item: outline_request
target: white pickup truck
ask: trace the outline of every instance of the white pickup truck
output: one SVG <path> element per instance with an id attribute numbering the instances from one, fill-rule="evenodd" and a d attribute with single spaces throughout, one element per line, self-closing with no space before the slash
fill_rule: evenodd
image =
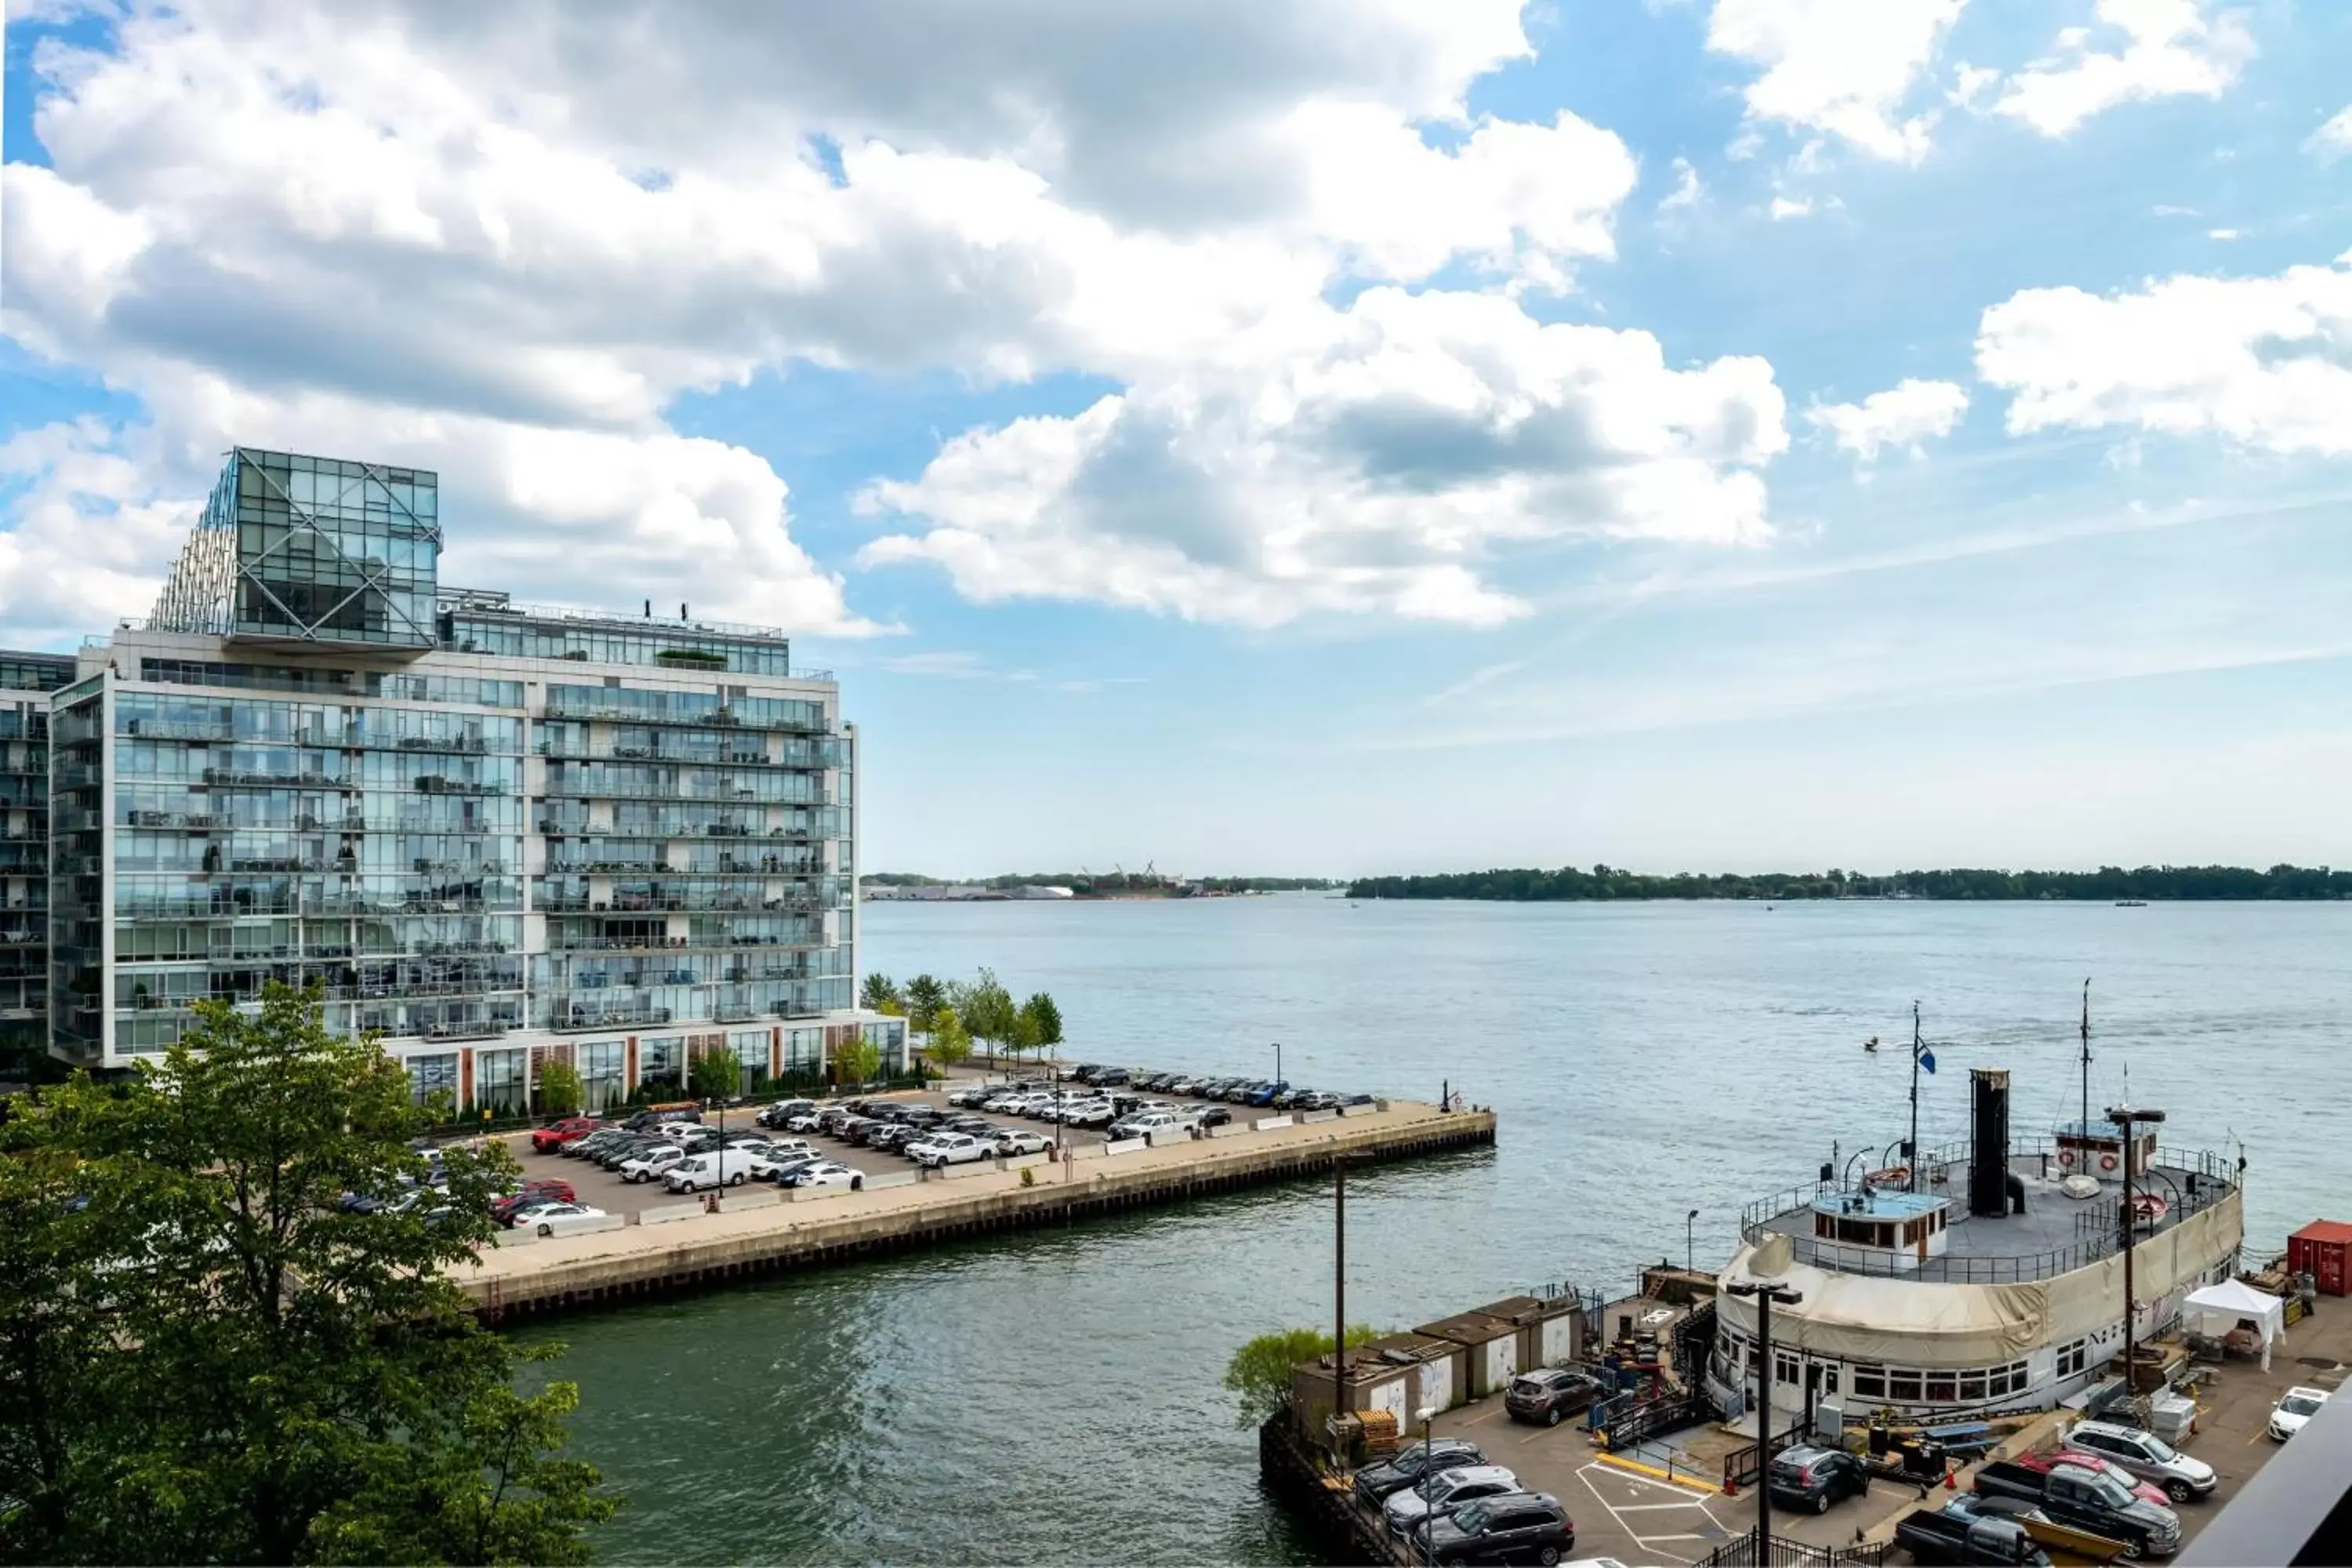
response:
<path id="1" fill-rule="evenodd" d="M 976 1162 L 990 1157 L 993 1147 L 968 1134 L 953 1132 L 935 1132 L 919 1141 L 908 1144 L 904 1152 L 919 1164 L 929 1168 L 941 1168 L 950 1164 Z"/>

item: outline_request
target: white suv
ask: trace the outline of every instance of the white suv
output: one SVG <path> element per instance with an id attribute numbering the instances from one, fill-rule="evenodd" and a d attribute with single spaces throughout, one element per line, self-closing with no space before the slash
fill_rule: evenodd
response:
<path id="1" fill-rule="evenodd" d="M 1171 1110 L 1151 1110 L 1135 1114 L 1111 1127 L 1109 1131 L 1113 1139 L 1147 1137 L 1152 1133 L 1180 1130 L 1186 1124 Z"/>
<path id="2" fill-rule="evenodd" d="M 645 1182 L 659 1175 L 687 1158 L 686 1151 L 677 1144 L 659 1144 L 622 1163 L 618 1168 L 618 1173 L 625 1182 L 634 1184 Z"/>
<path id="3" fill-rule="evenodd" d="M 990 1157 L 992 1147 L 967 1134 L 952 1132 L 935 1132 L 921 1140 L 907 1145 L 903 1152 L 919 1164 L 936 1169 L 949 1164 L 976 1162 Z"/>

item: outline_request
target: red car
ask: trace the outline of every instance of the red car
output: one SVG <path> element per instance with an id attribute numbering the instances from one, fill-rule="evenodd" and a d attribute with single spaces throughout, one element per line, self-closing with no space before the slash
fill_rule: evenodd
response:
<path id="1" fill-rule="evenodd" d="M 522 1209 L 541 1203 L 577 1201 L 573 1186 L 561 1178 L 526 1181 L 517 1192 L 501 1195 L 491 1203 L 489 1213 L 492 1218 L 501 1226 L 511 1226 L 516 1214 Z"/>
<path id="2" fill-rule="evenodd" d="M 603 1119 L 588 1116 L 578 1116 L 562 1119 L 532 1131 L 531 1142 L 534 1151 L 541 1153 L 553 1152 L 564 1145 L 604 1126 Z"/>
<path id="3" fill-rule="evenodd" d="M 2062 1463 L 2113 1476 L 2141 1500 L 2169 1509 L 2173 1504 L 2161 1487 L 2142 1479 L 2106 1458 L 2082 1449 L 2062 1448 L 2052 1452 L 2020 1456 L 2016 1462 L 2023 1468 L 2046 1474 L 2054 1465 Z"/>

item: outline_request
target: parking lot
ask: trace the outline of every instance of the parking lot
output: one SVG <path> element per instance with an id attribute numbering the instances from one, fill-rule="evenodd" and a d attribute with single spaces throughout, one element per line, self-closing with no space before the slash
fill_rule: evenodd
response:
<path id="1" fill-rule="evenodd" d="M 1029 1132 L 1072 1153 L 1105 1143 L 1106 1128 L 1057 1124 L 1049 1115 L 1030 1117 L 950 1105 L 949 1096 L 962 1087 L 1031 1081 L 1048 1098 L 1055 1087 L 1034 1071 L 1019 1074 L 958 1073 L 932 1090 L 814 1101 L 819 1109 L 862 1101 L 869 1106 L 922 1106 L 944 1114 L 973 1118 L 995 1130 Z M 634 1184 L 588 1160 L 533 1152 L 529 1132 L 508 1134 L 509 1142 L 528 1179 L 550 1178 L 571 1182 L 578 1201 L 612 1215 L 631 1215 L 651 1206 L 680 1201 L 657 1177 Z M 872 1176 L 901 1173 L 916 1168 L 906 1154 L 822 1132 L 761 1129 L 753 1120 L 763 1105 L 749 1103 L 721 1111 L 705 1111 L 702 1125 L 727 1136 L 751 1135 L 806 1142 L 809 1152 Z M 1121 1087 L 1111 1094 L 1169 1108 L 1182 1120 L 1225 1117 L 1237 1123 L 1284 1114 L 1278 1110 Z M 1066 1109 L 1093 1092 L 1085 1085 L 1065 1079 L 1059 1086 Z"/>

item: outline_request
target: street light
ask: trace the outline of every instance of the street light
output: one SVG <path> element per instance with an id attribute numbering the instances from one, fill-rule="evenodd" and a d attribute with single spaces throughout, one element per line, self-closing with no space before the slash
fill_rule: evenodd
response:
<path id="1" fill-rule="evenodd" d="M 1756 1300 L 1758 1312 L 1757 1361 L 1759 1455 L 1757 1490 L 1759 1510 L 1757 1563 L 1768 1563 L 1771 1561 L 1769 1550 L 1770 1512 L 1769 1470 L 1772 1461 L 1771 1385 L 1774 1371 L 1769 1316 L 1772 1305 L 1792 1306 L 1802 1300 L 1801 1294 L 1785 1286 L 1747 1281 L 1726 1285 L 1727 1294 Z"/>
<path id="2" fill-rule="evenodd" d="M 1274 1042 L 1273 1047 L 1276 1059 L 1276 1073 L 1275 1081 L 1277 1086 L 1284 1082 L 1282 1068 L 1282 1053 L 1283 1047 L 1281 1042 Z"/>
<path id="3" fill-rule="evenodd" d="M 1700 1211 L 1693 1207 L 1686 1215 L 1686 1256 L 1685 1273 L 1695 1273 L 1695 1222 Z"/>
<path id="4" fill-rule="evenodd" d="M 1423 1428 L 1424 1447 L 1423 1459 L 1417 1483 L 1423 1505 L 1419 1526 L 1423 1531 L 1422 1558 L 1424 1564 L 1433 1562 L 1433 1523 L 1429 1510 L 1432 1446 L 1431 1426 L 1438 1407 L 1425 1405 L 1417 1413 Z"/>

